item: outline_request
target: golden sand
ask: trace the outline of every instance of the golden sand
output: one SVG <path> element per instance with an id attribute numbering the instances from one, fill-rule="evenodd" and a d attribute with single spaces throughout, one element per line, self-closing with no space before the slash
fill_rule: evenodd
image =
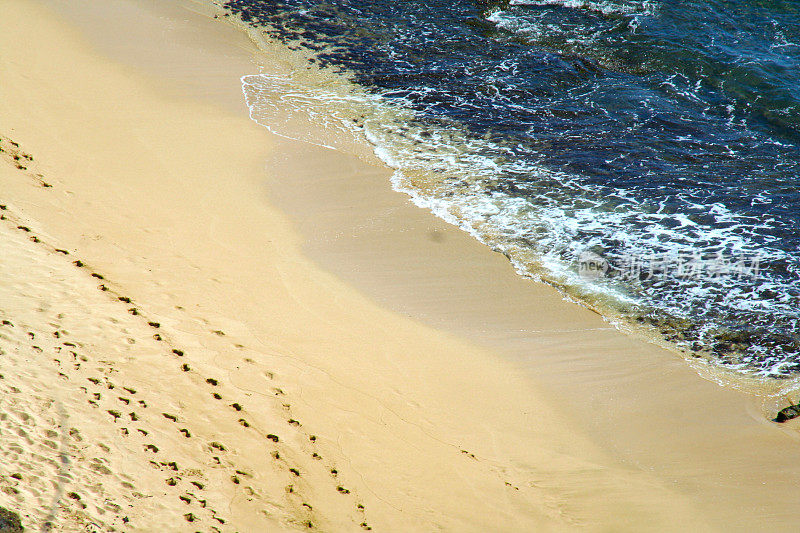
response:
<path id="1" fill-rule="evenodd" d="M 706 380 L 675 355 L 618 332 L 596 315 L 562 299 L 552 289 L 518 278 L 503 259 L 389 190 L 389 169 L 369 160 L 272 135 L 248 119 L 238 80 L 268 62 L 243 33 L 182 5 L 109 0 L 0 1 L 0 215 L 0 506 L 18 513 L 30 531 L 52 524 L 57 531 L 360 531 L 615 531 L 792 530 L 800 513 L 794 504 L 798 461 L 796 429 L 770 424 L 762 399 Z"/>

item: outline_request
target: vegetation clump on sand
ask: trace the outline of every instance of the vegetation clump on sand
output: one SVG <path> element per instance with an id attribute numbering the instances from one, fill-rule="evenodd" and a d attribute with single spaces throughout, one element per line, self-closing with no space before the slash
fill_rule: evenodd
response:
<path id="1" fill-rule="evenodd" d="M 15 513 L 0 506 L 0 533 L 20 533 L 24 531 L 19 516 Z"/>

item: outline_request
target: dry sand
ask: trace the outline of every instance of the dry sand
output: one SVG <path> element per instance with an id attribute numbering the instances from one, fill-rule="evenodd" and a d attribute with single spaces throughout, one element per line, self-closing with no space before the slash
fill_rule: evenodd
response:
<path id="1" fill-rule="evenodd" d="M 776 427 L 763 416 L 777 405 L 702 378 L 679 357 L 615 330 L 591 312 L 562 300 L 552 289 L 517 277 L 505 260 L 389 191 L 388 170 L 376 162 L 273 136 L 247 118 L 237 78 L 268 62 L 241 32 L 179 5 L 123 0 L 0 0 L 0 265 L 0 506 L 18 512 L 29 531 L 52 525 L 59 531 L 270 531 L 294 530 L 351 531 L 624 531 L 793 530 L 800 514 L 795 505 L 800 458 L 796 426 Z"/>

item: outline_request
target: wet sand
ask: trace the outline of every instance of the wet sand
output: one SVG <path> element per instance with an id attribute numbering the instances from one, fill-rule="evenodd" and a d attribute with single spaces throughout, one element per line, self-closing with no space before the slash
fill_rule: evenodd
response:
<path id="1" fill-rule="evenodd" d="M 374 161 L 275 136 L 248 120 L 237 79 L 271 63 L 237 29 L 221 23 L 200 3 L 23 1 L 0 6 L 0 158 L 1 249 L 0 346 L 1 507 L 16 511 L 32 531 L 50 520 L 58 530 L 173 530 L 270 531 L 302 529 L 395 531 L 686 530 L 792 531 L 800 513 L 794 506 L 799 463 L 797 425 L 777 426 L 766 419 L 778 404 L 769 385 L 741 392 L 701 376 L 679 356 L 617 331 L 595 314 L 565 301 L 551 288 L 519 278 L 503 258 L 389 190 L 390 170 Z"/>

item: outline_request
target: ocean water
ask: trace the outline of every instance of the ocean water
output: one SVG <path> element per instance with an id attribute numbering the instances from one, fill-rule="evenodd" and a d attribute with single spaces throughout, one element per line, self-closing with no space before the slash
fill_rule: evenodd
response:
<path id="1" fill-rule="evenodd" d="M 786 377 L 800 373 L 800 5 L 794 0 L 596 0 L 425 1 L 357 0 L 230 0 L 225 7 L 253 29 L 304 54 L 343 83 L 310 83 L 302 74 L 280 77 L 255 74 L 242 79 L 253 118 L 274 127 L 266 96 L 277 95 L 300 112 L 324 118 L 327 130 L 366 137 L 383 160 L 395 168 L 394 186 L 511 259 L 520 274 L 549 282 L 570 296 L 620 322 L 635 324 L 687 354 L 751 376 Z"/>

